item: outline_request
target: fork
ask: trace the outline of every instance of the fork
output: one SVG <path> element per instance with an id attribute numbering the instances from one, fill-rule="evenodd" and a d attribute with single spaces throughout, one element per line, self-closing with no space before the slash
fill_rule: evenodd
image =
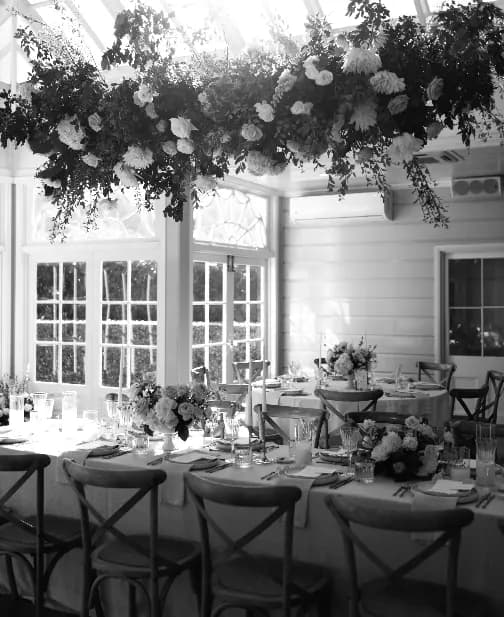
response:
<path id="1" fill-rule="evenodd" d="M 495 496 L 492 492 L 488 492 L 480 498 L 478 500 L 475 505 L 475 508 L 486 509 L 486 508 L 491 502 L 495 497 Z"/>
<path id="2" fill-rule="evenodd" d="M 407 493 L 411 491 L 411 487 L 408 485 L 401 485 L 393 494 L 393 496 L 396 496 L 400 498 L 404 497 Z"/>

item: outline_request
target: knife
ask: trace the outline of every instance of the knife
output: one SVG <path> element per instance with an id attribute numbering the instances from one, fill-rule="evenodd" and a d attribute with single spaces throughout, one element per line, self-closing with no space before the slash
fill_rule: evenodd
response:
<path id="1" fill-rule="evenodd" d="M 354 480 L 354 478 L 352 477 L 347 477 L 349 478 L 345 478 L 341 479 L 334 483 L 329 485 L 328 488 L 332 489 L 336 489 L 341 487 Z"/>

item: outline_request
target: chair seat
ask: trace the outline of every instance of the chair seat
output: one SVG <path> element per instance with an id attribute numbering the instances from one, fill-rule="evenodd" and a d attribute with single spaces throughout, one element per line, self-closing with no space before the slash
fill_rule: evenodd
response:
<path id="1" fill-rule="evenodd" d="M 121 572 L 133 577 L 149 576 L 149 559 L 124 543 L 115 539 L 111 539 L 98 548 L 93 555 L 93 567 L 99 572 L 117 573 Z M 159 537 L 157 544 L 158 556 L 172 564 L 174 564 L 182 569 L 194 562 L 199 556 L 199 548 L 197 544 L 192 542 L 168 537 Z M 129 539 L 143 547 L 148 555 L 149 537 L 144 535 L 130 535 Z M 168 568 L 159 563 L 159 572 L 161 576 L 168 573 Z"/>
<path id="2" fill-rule="evenodd" d="M 56 539 L 55 542 L 44 541 L 44 552 L 51 552 L 58 550 L 62 547 L 78 546 L 81 544 L 80 523 L 78 519 L 73 519 L 51 515 L 44 515 L 44 532 Z M 23 529 L 12 523 L 6 523 L 0 526 L 0 550 L 4 550 L 18 552 L 35 553 L 36 540 L 35 533 Z M 36 522 L 35 516 L 27 516 L 22 519 L 34 526 Z"/>
<path id="3" fill-rule="evenodd" d="M 384 588 L 379 580 L 362 585 L 360 606 L 362 611 L 362 617 L 423 617 L 446 617 L 444 600 L 445 596 L 445 586 L 421 581 L 409 580 L 400 581 Z M 485 599 L 479 595 L 459 588 L 456 593 L 455 612 L 455 617 L 484 617 L 487 613 Z"/>
<path id="4" fill-rule="evenodd" d="M 227 596 L 235 601 L 238 597 L 245 602 L 249 601 L 255 605 L 262 604 L 270 606 L 278 606 L 282 605 L 281 585 L 271 578 L 281 581 L 283 560 L 266 557 L 256 557 L 254 561 L 255 566 L 252 565 L 250 559 L 236 558 L 216 567 L 213 576 L 213 587 L 215 595 L 225 600 Z M 292 581 L 294 585 L 309 594 L 313 594 L 323 589 L 329 583 L 329 575 L 327 571 L 314 565 L 300 562 L 293 562 Z M 303 593 L 293 588 L 291 595 L 291 602 L 300 604 L 303 600 Z"/>

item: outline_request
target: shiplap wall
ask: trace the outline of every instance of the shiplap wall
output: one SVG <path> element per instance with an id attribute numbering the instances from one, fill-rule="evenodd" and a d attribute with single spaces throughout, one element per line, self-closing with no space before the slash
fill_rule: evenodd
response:
<path id="1" fill-rule="evenodd" d="M 281 317 L 280 357 L 285 370 L 290 361 L 300 362 L 305 369 L 313 372 L 313 359 L 318 356 L 321 333 L 329 347 L 336 341 L 346 340 L 357 343 L 363 335 L 369 344 L 377 344 L 378 360 L 377 373 L 391 373 L 400 363 L 405 373 L 416 374 L 416 363 L 419 359 L 434 360 L 434 248 L 439 245 L 504 242 L 504 200 L 479 202 L 451 202 L 448 189 L 439 189 L 440 196 L 448 206 L 449 229 L 437 229 L 423 222 L 419 206 L 413 204 L 411 190 L 394 191 L 394 221 L 378 220 L 352 222 L 294 223 L 289 218 L 289 199 L 282 202 Z"/>

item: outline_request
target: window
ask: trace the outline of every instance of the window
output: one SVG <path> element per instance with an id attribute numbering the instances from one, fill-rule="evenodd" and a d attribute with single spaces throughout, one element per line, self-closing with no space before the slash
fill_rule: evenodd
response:
<path id="1" fill-rule="evenodd" d="M 484 356 L 504 356 L 504 258 L 466 258 L 464 259 L 450 259 L 448 265 L 449 291 L 449 355 Z"/>
<path id="2" fill-rule="evenodd" d="M 271 253 L 268 247 L 268 203 L 266 198 L 234 190 L 220 189 L 215 196 L 208 197 L 194 213 L 193 237 L 194 241 L 193 262 L 192 367 L 205 366 L 209 369 L 211 382 L 224 382 L 232 380 L 232 362 L 262 359 L 264 346 L 266 342 L 266 319 L 268 266 Z"/>

